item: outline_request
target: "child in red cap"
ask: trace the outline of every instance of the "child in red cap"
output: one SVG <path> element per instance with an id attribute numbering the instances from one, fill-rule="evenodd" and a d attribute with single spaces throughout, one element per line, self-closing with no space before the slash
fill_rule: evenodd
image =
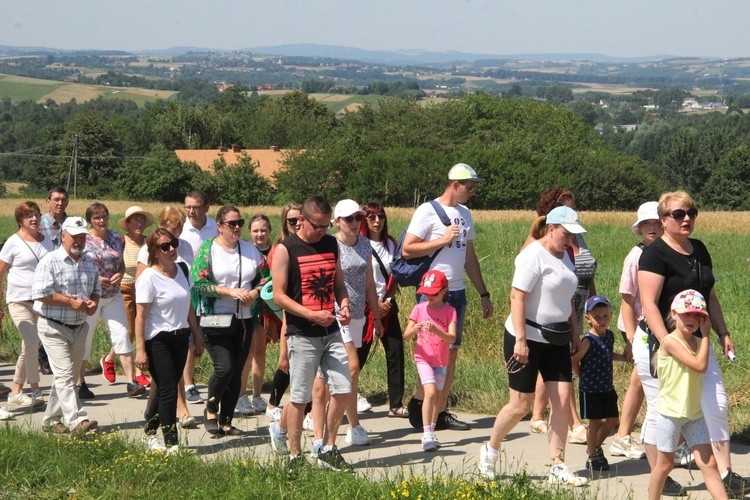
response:
<path id="1" fill-rule="evenodd" d="M 408 324 L 404 332 L 404 340 L 409 340 L 416 335 L 417 341 L 414 351 L 414 356 L 421 382 L 424 388 L 424 400 L 422 411 L 423 431 L 422 446 L 424 451 L 435 451 L 440 445 L 434 433 L 438 415 L 437 394 L 443 388 L 449 357 L 450 344 L 456 340 L 457 324 L 457 317 L 455 308 L 446 303 L 448 292 L 448 282 L 446 277 L 441 271 L 431 270 L 424 275 L 417 293 L 426 296 L 427 301 L 416 305 L 410 315 Z"/>

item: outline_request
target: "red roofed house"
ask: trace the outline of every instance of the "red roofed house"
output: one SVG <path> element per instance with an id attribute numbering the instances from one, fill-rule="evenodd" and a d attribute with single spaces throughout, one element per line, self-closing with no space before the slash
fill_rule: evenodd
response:
<path id="1" fill-rule="evenodd" d="M 260 165 L 257 170 L 258 174 L 267 179 L 273 183 L 272 175 L 283 165 L 283 159 L 284 153 L 279 147 L 273 146 L 267 149 L 248 149 L 244 150 L 237 146 L 233 146 L 232 149 L 225 148 L 206 150 L 177 150 L 173 151 L 182 162 L 194 162 L 203 170 L 213 173 L 212 167 L 215 160 L 219 160 L 222 156 L 228 166 L 239 163 L 239 160 L 243 155 L 249 157 L 253 163 Z"/>

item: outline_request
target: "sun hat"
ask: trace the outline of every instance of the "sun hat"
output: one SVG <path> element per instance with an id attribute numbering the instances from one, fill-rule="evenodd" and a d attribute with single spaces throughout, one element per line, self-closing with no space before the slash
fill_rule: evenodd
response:
<path id="1" fill-rule="evenodd" d="M 460 163 L 453 166 L 450 170 L 448 175 L 448 179 L 452 181 L 471 181 L 480 182 L 485 180 L 477 176 L 475 170 L 468 165 L 464 163 Z"/>
<path id="2" fill-rule="evenodd" d="M 649 220 L 659 220 L 658 205 L 658 201 L 651 201 L 642 204 L 638 209 L 637 214 L 637 221 L 633 224 L 631 228 L 634 234 L 638 235 L 642 235 L 639 225 L 643 222 Z"/>
<path id="3" fill-rule="evenodd" d="M 423 276 L 420 286 L 417 291 L 418 294 L 431 295 L 436 295 L 444 288 L 448 286 L 448 281 L 444 273 L 438 270 L 432 270 L 425 273 Z"/>
<path id="4" fill-rule="evenodd" d="M 688 289 L 678 294 L 674 299 L 671 305 L 671 310 L 677 312 L 678 314 L 689 313 L 694 313 L 706 316 L 708 316 L 707 307 L 705 300 L 702 294 L 696 290 Z"/>
<path id="5" fill-rule="evenodd" d="M 335 207 L 334 212 L 334 219 L 341 217 L 345 217 L 359 213 L 364 215 L 365 211 L 360 209 L 360 207 L 358 203 L 351 199 L 345 199 L 338 202 Z"/>
<path id="6" fill-rule="evenodd" d="M 585 304 L 585 310 L 588 314 L 592 309 L 598 305 L 603 304 L 608 305 L 611 309 L 611 304 L 608 298 L 602 295 L 595 295 L 589 298 L 588 298 Z"/>
<path id="7" fill-rule="evenodd" d="M 62 230 L 69 233 L 72 236 L 76 236 L 86 234 L 88 234 L 87 224 L 85 220 L 81 217 L 67 217 L 64 221 L 62 225 Z"/>
<path id="8" fill-rule="evenodd" d="M 572 209 L 566 206 L 561 206 L 555 208 L 548 213 L 546 217 L 546 224 L 561 224 L 569 233 L 579 234 L 588 232 L 580 225 L 579 217 L 576 212 Z"/>
<path id="9" fill-rule="evenodd" d="M 123 231 L 128 231 L 126 224 L 127 221 L 131 216 L 140 214 L 146 218 L 146 222 L 144 228 L 148 227 L 152 225 L 154 221 L 154 217 L 151 213 L 147 212 L 139 206 L 131 206 L 126 210 L 124 218 L 118 220 L 118 227 Z"/>

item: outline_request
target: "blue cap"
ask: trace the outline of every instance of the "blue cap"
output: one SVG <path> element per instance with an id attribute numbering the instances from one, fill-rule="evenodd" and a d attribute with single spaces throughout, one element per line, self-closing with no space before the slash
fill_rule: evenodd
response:
<path id="1" fill-rule="evenodd" d="M 595 307 L 600 304 L 604 304 L 611 308 L 611 304 L 607 297 L 600 295 L 596 295 L 587 299 L 585 306 L 586 313 L 588 313 Z"/>
<path id="2" fill-rule="evenodd" d="M 566 206 L 559 206 L 549 212 L 546 217 L 546 224 L 561 224 L 565 229 L 571 233 L 576 234 L 586 233 L 586 230 L 580 225 L 580 221 L 576 212 L 572 209 Z"/>

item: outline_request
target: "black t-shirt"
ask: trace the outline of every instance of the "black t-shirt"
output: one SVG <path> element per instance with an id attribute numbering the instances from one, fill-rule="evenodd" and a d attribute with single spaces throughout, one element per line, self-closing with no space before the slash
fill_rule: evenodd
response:
<path id="1" fill-rule="evenodd" d="M 704 297 L 708 305 L 710 293 L 714 286 L 715 281 L 712 269 L 712 260 L 705 246 L 701 241 L 690 238 L 693 249 L 692 255 L 684 255 L 671 248 L 663 239 L 660 238 L 644 249 L 639 261 L 639 271 L 648 271 L 665 277 L 664 282 L 658 301 L 658 308 L 665 321 L 669 316 L 673 299 L 679 293 L 688 289 L 698 290 Z"/>
<path id="2" fill-rule="evenodd" d="M 336 262 L 338 258 L 338 245 L 336 239 L 330 235 L 324 235 L 320 241 L 311 244 L 304 241 L 295 234 L 283 240 L 280 244 L 286 247 L 289 254 L 289 263 L 287 287 L 287 295 L 296 302 L 311 310 L 325 310 L 334 314 Z M 338 322 L 334 321 L 328 328 L 324 327 L 287 311 L 286 315 L 287 327 L 287 335 L 297 335 L 309 337 L 322 337 L 338 331 Z"/>

